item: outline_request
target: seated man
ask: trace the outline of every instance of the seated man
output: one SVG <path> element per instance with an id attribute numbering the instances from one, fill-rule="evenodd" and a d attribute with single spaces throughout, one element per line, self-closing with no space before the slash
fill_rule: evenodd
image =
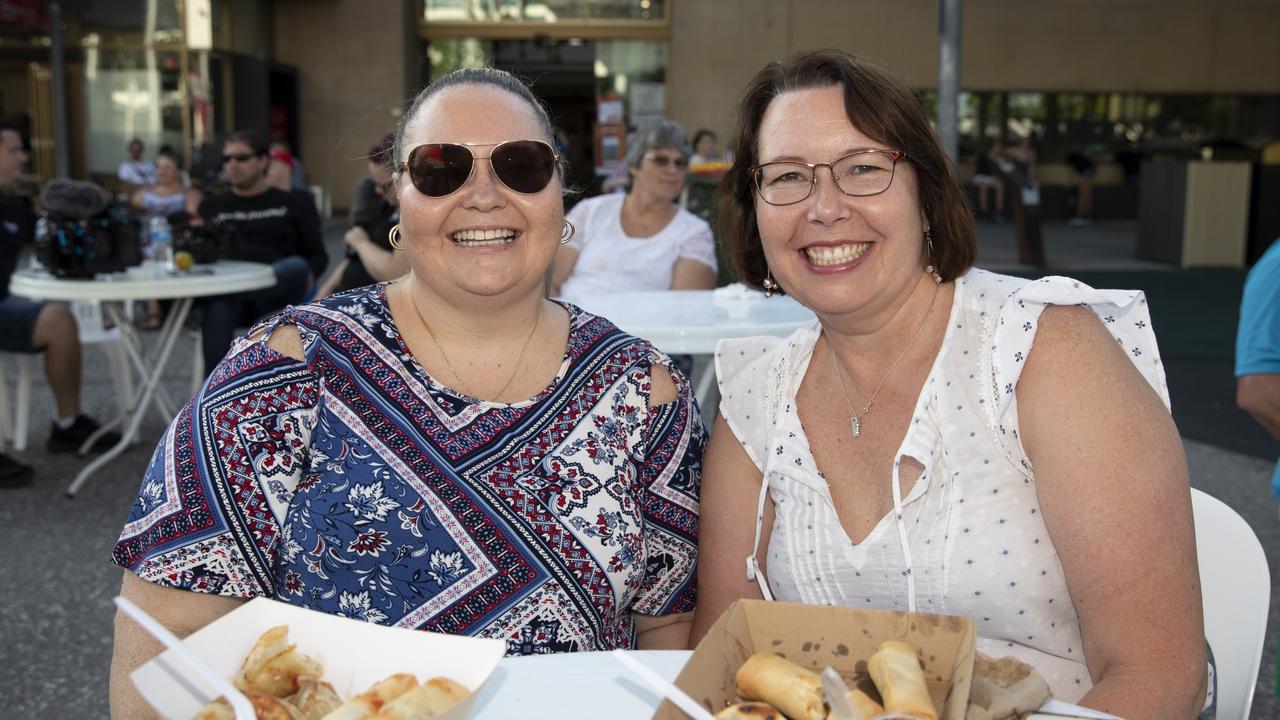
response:
<path id="1" fill-rule="evenodd" d="M 249 325 L 265 315 L 306 299 L 315 278 L 322 276 L 328 262 L 321 233 L 319 216 L 309 196 L 280 190 L 267 185 L 268 149 L 252 132 L 241 131 L 230 135 L 223 145 L 223 172 L 230 189 L 222 194 L 206 196 L 198 209 L 203 221 L 217 226 L 230 241 L 225 258 L 271 264 L 277 279 L 276 286 L 254 291 L 213 297 L 202 301 L 202 353 L 207 373 L 229 352 L 236 328 Z"/>
<path id="2" fill-rule="evenodd" d="M 127 146 L 129 159 L 122 162 L 118 167 L 117 174 L 118 179 L 126 184 L 126 190 L 130 191 L 141 188 L 155 185 L 157 180 L 155 164 L 144 159 L 143 155 L 145 146 L 141 138 L 133 138 Z"/>
<path id="3" fill-rule="evenodd" d="M 4 193 L 19 179 L 27 158 L 20 135 L 13 127 L 0 122 L 0 351 L 24 353 L 43 352 L 45 356 L 44 371 L 53 393 L 58 418 L 53 424 L 46 446 L 49 452 L 76 452 L 89 435 L 100 427 L 98 422 L 79 412 L 81 353 L 76 322 L 67 305 L 42 303 L 9 296 L 8 281 L 15 268 L 22 246 L 34 240 L 35 216 L 25 198 Z M 33 468 L 0 453 L 0 486 L 14 486 L 27 483 L 33 474 Z M 104 450 L 119 441 L 120 435 L 107 432 L 93 447 L 94 451 Z"/>

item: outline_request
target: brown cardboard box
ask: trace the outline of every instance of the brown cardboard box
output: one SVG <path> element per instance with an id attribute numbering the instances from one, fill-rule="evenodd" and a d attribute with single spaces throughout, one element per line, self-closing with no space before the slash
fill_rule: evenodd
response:
<path id="1" fill-rule="evenodd" d="M 884 640 L 907 641 L 919 650 L 930 694 L 942 720 L 963 720 L 968 705 L 975 653 L 975 630 L 969 618 L 750 600 L 740 600 L 731 605 L 702 640 L 676 680 L 675 684 L 714 713 L 737 699 L 735 673 L 747 658 L 759 651 L 770 650 L 817 672 L 829 665 L 848 678 L 853 677 Z M 686 716 L 665 700 L 653 716 L 653 720 L 683 720 Z"/>

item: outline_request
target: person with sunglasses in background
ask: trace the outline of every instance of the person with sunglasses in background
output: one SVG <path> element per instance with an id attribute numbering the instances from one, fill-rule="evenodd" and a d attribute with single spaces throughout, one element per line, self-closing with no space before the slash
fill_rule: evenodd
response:
<path id="1" fill-rule="evenodd" d="M 676 204 L 685 185 L 689 151 L 683 129 L 673 121 L 661 119 L 637 132 L 625 156 L 631 180 L 627 193 L 612 193 L 580 201 L 568 215 L 578 230 L 574 238 L 558 251 L 553 268 L 551 295 L 573 302 L 591 294 L 649 290 L 714 289 L 718 272 L 714 238 L 709 224 Z"/>
<path id="2" fill-rule="evenodd" d="M 790 296 L 818 316 L 789 337 L 722 340 L 715 353 L 722 400 L 706 456 L 697 614 L 692 635 L 699 640 L 733 601 L 744 598 L 967 616 L 974 622 L 978 652 L 1027 662 L 1044 677 L 1056 698 L 1128 718 L 1195 718 L 1205 704 L 1208 678 L 1189 480 L 1145 298 L 1139 291 L 1096 290 L 1066 277 L 1025 280 L 973 268 L 977 249 L 973 215 L 916 94 L 894 75 L 861 58 L 827 49 L 768 64 L 748 83 L 737 114 L 735 160 L 722 182 L 719 229 L 744 284 Z"/>
<path id="3" fill-rule="evenodd" d="M 251 325 L 265 316 L 290 304 L 304 301 L 317 278 L 322 276 L 328 264 L 328 256 L 323 243 L 319 215 L 309 194 L 290 192 L 267 185 L 267 169 L 271 160 L 266 145 L 251 131 L 239 131 L 228 136 L 223 145 L 223 176 L 229 186 L 226 192 L 206 196 L 199 206 L 201 220 L 219 229 L 227 243 L 224 254 L 225 259 L 259 262 L 272 265 L 277 281 L 274 286 L 260 290 L 205 298 L 198 303 L 201 313 L 202 350 L 205 372 L 209 371 L 226 355 L 238 328 Z"/>
<path id="4" fill-rule="evenodd" d="M 509 73 L 485 68 L 456 70 L 425 88 L 402 118 L 393 151 L 401 216 L 391 243 L 409 258 L 406 277 L 350 291 L 277 314 L 239 341 L 161 441 L 112 558 L 126 569 L 122 592 L 182 636 L 257 595 L 384 625 L 504 639 L 511 654 L 684 647 L 694 595 L 701 452 L 706 438 L 688 380 L 654 347 L 571 305 L 544 299 L 544 276 L 560 243 L 574 233 L 563 212 L 564 166 L 553 150 L 552 124 L 538 99 Z M 111 686 L 113 716 L 134 718 L 140 702 L 128 679 L 129 671 L 162 649 L 126 620 L 117 623 Z"/>

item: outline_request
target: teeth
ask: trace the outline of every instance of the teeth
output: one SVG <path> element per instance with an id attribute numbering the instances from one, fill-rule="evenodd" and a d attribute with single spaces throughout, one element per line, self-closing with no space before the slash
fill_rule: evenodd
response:
<path id="1" fill-rule="evenodd" d="M 818 266 L 829 266 L 842 264 L 850 262 L 858 258 L 870 247 L 870 243 L 843 244 L 835 247 L 825 246 L 805 248 L 804 252 L 811 263 Z"/>
<path id="2" fill-rule="evenodd" d="M 462 230 L 454 233 L 450 236 L 454 241 L 462 245 L 475 247 L 507 244 L 513 241 L 517 233 L 514 229 L 506 228 L 502 229 L 478 230 Z"/>

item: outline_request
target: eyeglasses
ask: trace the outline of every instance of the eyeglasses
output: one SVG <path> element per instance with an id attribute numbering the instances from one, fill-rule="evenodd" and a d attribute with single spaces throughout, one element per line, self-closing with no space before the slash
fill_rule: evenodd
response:
<path id="1" fill-rule="evenodd" d="M 653 163 L 658 167 L 663 168 L 673 165 L 678 170 L 685 169 L 688 165 L 688 160 L 682 157 L 673 157 L 665 155 L 649 155 L 645 158 Z"/>
<path id="2" fill-rule="evenodd" d="M 257 157 L 257 153 L 251 153 L 223 154 L 222 156 L 222 160 L 224 164 L 234 161 L 239 162 L 246 162 Z"/>
<path id="3" fill-rule="evenodd" d="M 534 194 L 546 188 L 554 175 L 556 165 L 560 158 L 548 143 L 536 140 L 514 140 L 490 145 L 477 143 L 477 147 L 493 147 L 489 156 L 476 156 L 469 144 L 443 143 L 430 143 L 417 146 L 410 151 L 407 160 L 398 167 L 398 171 L 408 171 L 411 182 L 417 190 L 428 197 L 441 198 L 452 194 L 464 186 L 473 174 L 476 159 L 489 159 L 495 175 L 502 185 L 515 192 L 523 194 Z"/>
<path id="4" fill-rule="evenodd" d="M 891 185 L 897 162 L 905 157 L 904 152 L 883 150 L 860 150 L 829 163 L 776 162 L 757 165 L 749 169 L 761 198 L 770 205 L 788 205 L 798 203 L 809 197 L 817 183 L 816 168 L 828 167 L 837 186 L 844 194 L 852 196 L 869 196 L 885 192 Z"/>

